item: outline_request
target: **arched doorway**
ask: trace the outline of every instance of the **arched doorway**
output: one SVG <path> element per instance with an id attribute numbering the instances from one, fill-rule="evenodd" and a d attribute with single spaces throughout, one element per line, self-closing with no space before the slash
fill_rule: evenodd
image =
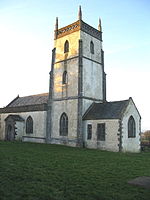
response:
<path id="1" fill-rule="evenodd" d="M 13 141 L 15 138 L 14 126 L 13 128 L 12 125 L 8 124 L 7 129 L 7 133 L 6 137 L 8 138 L 5 138 L 9 141 Z"/>
<path id="2" fill-rule="evenodd" d="M 16 135 L 18 138 L 19 136 L 17 132 L 17 127 L 16 122 L 22 122 L 25 120 L 18 115 L 8 115 L 5 120 L 5 139 L 9 141 L 12 141 L 16 139 Z"/>

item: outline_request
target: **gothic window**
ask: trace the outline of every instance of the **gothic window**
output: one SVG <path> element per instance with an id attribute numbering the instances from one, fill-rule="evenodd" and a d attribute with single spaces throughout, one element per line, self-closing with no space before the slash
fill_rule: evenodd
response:
<path id="1" fill-rule="evenodd" d="M 63 74 L 62 80 L 62 84 L 67 84 L 68 80 L 68 78 L 67 71 L 64 71 Z"/>
<path id="2" fill-rule="evenodd" d="M 101 124 L 97 124 L 97 140 L 104 141 L 105 141 L 105 123 L 99 123 Z"/>
<path id="3" fill-rule="evenodd" d="M 64 53 L 69 52 L 69 43 L 67 39 L 64 45 Z"/>
<path id="4" fill-rule="evenodd" d="M 136 137 L 136 132 L 135 121 L 133 117 L 134 116 L 130 116 L 129 120 L 128 121 L 128 138 L 131 138 Z"/>
<path id="5" fill-rule="evenodd" d="M 89 141 L 92 137 L 92 124 L 88 124 L 87 127 L 87 138 Z"/>
<path id="6" fill-rule="evenodd" d="M 90 45 L 90 51 L 93 55 L 94 53 L 94 44 L 91 40 Z"/>
<path id="7" fill-rule="evenodd" d="M 68 118 L 66 114 L 67 113 L 63 113 L 60 118 L 60 136 L 67 136 L 68 134 Z"/>
<path id="8" fill-rule="evenodd" d="M 26 121 L 26 133 L 31 134 L 33 133 L 33 120 L 31 116 L 29 116 Z"/>

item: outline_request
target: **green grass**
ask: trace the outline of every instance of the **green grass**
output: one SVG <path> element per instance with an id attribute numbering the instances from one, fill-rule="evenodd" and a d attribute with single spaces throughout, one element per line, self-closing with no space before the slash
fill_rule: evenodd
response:
<path id="1" fill-rule="evenodd" d="M 8 142 L 0 142 L 0 200 L 135 200 L 150 200 L 150 190 L 128 184 L 127 181 L 128 181 L 139 176 L 150 176 L 150 152 L 146 152 L 137 154 L 125 153 L 116 153 L 97 150 L 92 150 L 68 147 L 56 145 L 39 144 L 15 142 L 14 143 Z"/>

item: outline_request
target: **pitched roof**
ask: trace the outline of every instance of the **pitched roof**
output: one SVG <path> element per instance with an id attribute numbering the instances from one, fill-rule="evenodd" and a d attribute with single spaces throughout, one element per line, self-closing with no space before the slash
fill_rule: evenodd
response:
<path id="1" fill-rule="evenodd" d="M 42 93 L 44 94 L 30 95 L 32 96 L 19 97 L 19 96 L 15 98 L 12 102 L 11 102 L 5 107 L 16 107 L 23 106 L 34 105 L 43 104 L 47 104 L 48 98 L 48 93 Z"/>
<path id="2" fill-rule="evenodd" d="M 108 102 L 100 103 L 94 103 L 92 104 L 84 115 L 83 118 L 84 120 L 88 120 L 105 119 L 120 119 L 124 111 L 124 110 L 128 104 L 129 102 L 129 100 L 125 100 L 121 101 Z"/>
<path id="3" fill-rule="evenodd" d="M 15 121 L 24 121 L 24 120 L 21 116 L 17 115 L 11 115 L 7 116 L 7 118 L 5 120 L 5 121 L 9 118 L 11 118 Z"/>

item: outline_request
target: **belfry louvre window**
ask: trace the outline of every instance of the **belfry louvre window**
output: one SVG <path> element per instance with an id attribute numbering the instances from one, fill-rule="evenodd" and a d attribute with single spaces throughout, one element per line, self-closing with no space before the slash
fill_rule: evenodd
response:
<path id="1" fill-rule="evenodd" d="M 99 123 L 101 124 L 97 124 L 97 140 L 104 141 L 105 141 L 105 123 Z"/>
<path id="2" fill-rule="evenodd" d="M 67 136 L 68 134 L 68 115 L 67 117 L 66 113 L 63 113 L 60 118 L 60 136 Z"/>
<path id="3" fill-rule="evenodd" d="M 68 78 L 67 71 L 64 71 L 63 73 L 62 80 L 62 84 L 67 84 L 68 80 Z"/>
<path id="4" fill-rule="evenodd" d="M 136 137 L 136 128 L 135 121 L 133 117 L 134 116 L 130 116 L 129 120 L 128 121 L 128 138 L 131 138 Z"/>
<path id="5" fill-rule="evenodd" d="M 93 55 L 94 53 L 94 44 L 91 40 L 90 45 L 90 51 Z"/>
<path id="6" fill-rule="evenodd" d="M 64 53 L 69 52 L 69 43 L 67 39 L 64 45 Z"/>
<path id="7" fill-rule="evenodd" d="M 26 133 L 31 134 L 33 133 L 33 120 L 31 116 L 29 116 L 26 121 Z"/>
<path id="8" fill-rule="evenodd" d="M 92 124 L 88 124 L 87 127 L 87 138 L 89 141 L 92 137 Z"/>

